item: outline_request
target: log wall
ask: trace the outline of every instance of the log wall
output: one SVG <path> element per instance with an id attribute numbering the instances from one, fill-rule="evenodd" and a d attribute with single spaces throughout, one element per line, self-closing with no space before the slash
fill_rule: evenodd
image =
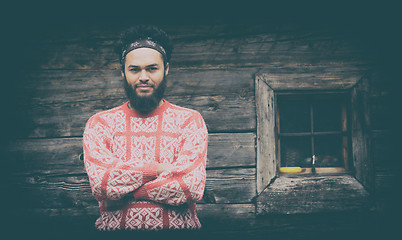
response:
<path id="1" fill-rule="evenodd" d="M 275 87 L 285 84 L 295 89 L 301 87 L 308 90 L 322 89 L 329 84 L 335 89 L 346 89 L 354 86 L 372 65 L 373 57 L 350 34 L 342 32 L 335 34 L 327 29 L 310 31 L 302 29 L 263 23 L 237 24 L 184 24 L 164 23 L 159 24 L 173 37 L 174 45 L 166 99 L 173 103 L 199 111 L 205 119 L 210 134 L 207 165 L 207 179 L 205 197 L 197 207 L 201 220 L 207 228 L 216 229 L 221 227 L 226 218 L 247 222 L 243 227 L 260 226 L 255 221 L 257 188 L 256 141 L 257 127 L 254 76 L 262 69 L 268 74 L 266 79 Z M 60 224 L 67 223 L 77 229 L 87 229 L 98 215 L 97 203 L 91 195 L 88 181 L 80 155 L 82 151 L 82 134 L 87 119 L 97 112 L 117 106 L 126 101 L 121 81 L 117 56 L 113 52 L 113 44 L 123 27 L 117 23 L 104 27 L 93 25 L 60 31 L 36 39 L 26 51 L 27 61 L 31 63 L 26 68 L 17 89 L 17 101 L 11 112 L 14 125 L 22 126 L 14 133 L 5 155 L 12 172 L 6 175 L 10 183 L 3 188 L 15 195 L 7 203 L 18 208 L 17 215 L 30 219 L 41 219 L 47 223 Z M 389 174 L 388 167 L 381 167 L 381 144 L 372 150 L 379 169 L 376 174 L 375 188 L 381 189 Z M 385 132 L 374 128 L 375 141 L 380 141 Z M 375 90 L 370 96 L 377 99 L 383 99 Z M 375 109 L 379 109 L 384 105 L 379 104 Z"/>

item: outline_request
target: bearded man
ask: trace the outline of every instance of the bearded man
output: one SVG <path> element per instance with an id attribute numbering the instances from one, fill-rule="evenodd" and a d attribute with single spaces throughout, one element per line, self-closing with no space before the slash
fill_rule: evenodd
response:
<path id="1" fill-rule="evenodd" d="M 207 144 L 208 132 L 203 118 L 197 111 L 177 106 L 163 99 L 172 48 L 169 38 L 166 33 L 157 27 L 142 25 L 126 31 L 122 34 L 119 43 L 121 67 L 121 73 L 128 101 L 122 105 L 96 114 L 88 120 L 83 137 L 84 160 L 93 195 L 99 203 L 100 216 L 94 224 L 98 230 L 143 230 L 180 229 L 199 229 L 201 225 L 196 213 L 196 203 L 202 199 L 205 186 Z"/>

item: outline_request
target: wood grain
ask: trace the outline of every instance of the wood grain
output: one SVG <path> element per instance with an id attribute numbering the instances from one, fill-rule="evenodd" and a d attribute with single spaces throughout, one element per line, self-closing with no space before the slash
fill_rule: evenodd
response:
<path id="1" fill-rule="evenodd" d="M 276 103 L 274 91 L 269 87 L 261 76 L 257 75 L 255 80 L 256 88 L 255 97 L 256 95 L 257 133 L 257 190 L 260 194 L 268 185 L 275 176 L 276 178 L 278 161 L 276 151 L 276 123 L 275 119 Z"/>
<path id="2" fill-rule="evenodd" d="M 24 83 L 20 85 L 20 92 L 23 93 L 21 97 L 32 102 L 37 105 L 41 104 L 88 101 L 104 99 L 119 99 L 125 97 L 120 70 L 46 70 L 26 73 Z M 167 78 L 167 83 L 166 96 L 176 96 L 233 95 L 241 97 L 247 97 L 252 96 L 254 92 L 253 73 L 257 71 L 256 69 L 238 69 L 234 68 L 224 69 L 176 69 L 172 67 Z"/>
<path id="3" fill-rule="evenodd" d="M 259 71 L 258 76 L 270 86 L 274 91 L 289 90 L 322 90 L 345 89 L 353 87 L 364 75 L 367 70 L 367 66 L 354 66 L 346 65 L 343 63 L 332 63 L 324 66 L 316 65 L 300 67 L 280 68 L 275 68 L 263 69 Z"/>
<path id="4" fill-rule="evenodd" d="M 16 119 L 20 124 L 24 126 L 25 131 L 21 133 L 20 138 L 33 137 L 49 138 L 58 137 L 82 136 L 86 121 L 93 115 L 98 112 L 118 106 L 126 102 L 126 99 L 99 99 L 101 100 L 78 102 L 69 102 L 49 104 L 42 104 L 30 106 L 25 106 L 24 109 L 16 109 L 17 113 Z M 223 132 L 254 131 L 256 122 L 255 119 L 255 105 L 253 96 L 243 97 L 231 95 L 203 96 L 173 96 L 165 98 L 170 102 L 179 106 L 191 108 L 200 112 L 204 119 L 210 132 Z"/>
<path id="5" fill-rule="evenodd" d="M 356 179 L 351 176 L 344 175 L 342 176 L 318 176 L 296 177 L 279 177 L 257 198 L 257 215 L 264 215 L 287 214 L 302 214 L 340 212 L 356 211 L 359 212 L 369 211 L 372 207 L 368 193 L 360 183 Z"/>
<path id="6" fill-rule="evenodd" d="M 248 66 L 263 66 L 268 64 L 272 66 L 283 66 L 284 63 L 326 64 L 333 62 L 342 62 L 346 64 L 360 64 L 364 58 L 364 54 L 354 45 L 342 38 L 335 38 L 321 35 L 306 35 L 285 37 L 273 34 L 258 34 L 250 36 L 238 36 L 230 38 L 213 38 L 188 40 L 184 39 L 175 42 L 175 50 L 172 55 L 171 66 L 182 67 L 195 67 L 199 68 L 233 66 L 241 67 Z M 99 39 L 89 42 L 79 41 L 59 43 L 55 42 L 31 47 L 30 54 L 41 69 L 119 69 L 119 56 L 114 52 L 113 47 L 116 39 Z"/>
<path id="7" fill-rule="evenodd" d="M 75 175 L 53 176 L 39 175 L 19 177 L 12 177 L 10 185 L 17 194 L 12 196 L 15 198 L 14 204 L 18 205 L 23 208 L 85 208 L 91 206 L 96 206 L 97 202 L 92 195 L 87 175 L 83 174 Z M 237 168 L 235 169 L 229 169 L 207 170 L 206 191 L 203 202 L 210 203 L 251 203 L 252 199 L 256 195 L 255 180 L 255 168 Z M 31 200 L 27 203 L 23 204 L 27 198 Z"/>
<path id="8" fill-rule="evenodd" d="M 368 78 L 362 78 L 362 80 L 352 89 L 350 99 L 351 97 L 351 129 L 352 153 L 353 165 L 356 177 L 367 189 L 372 190 L 374 187 L 374 173 L 373 160 L 371 156 L 371 143 L 372 139 L 370 137 L 370 119 L 368 102 L 369 92 Z"/>
<path id="9" fill-rule="evenodd" d="M 82 137 L 74 138 L 61 138 L 39 139 L 27 139 L 15 141 L 9 149 L 7 159 L 14 159 L 8 163 L 9 169 L 13 169 L 13 174 L 20 176 L 58 176 L 80 174 L 84 174 L 85 172 L 83 161 L 78 158 L 83 153 L 82 146 Z M 207 161 L 207 168 L 244 167 L 255 167 L 255 151 L 254 142 L 255 134 L 251 133 L 222 133 L 218 134 L 209 134 Z"/>

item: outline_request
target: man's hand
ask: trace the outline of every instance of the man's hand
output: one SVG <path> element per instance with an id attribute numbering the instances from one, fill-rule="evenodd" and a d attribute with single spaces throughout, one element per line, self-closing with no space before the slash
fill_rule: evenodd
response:
<path id="1" fill-rule="evenodd" d="M 159 175 L 164 172 L 167 171 L 169 171 L 173 166 L 172 164 L 166 163 L 160 163 L 159 165 L 158 163 L 157 174 Z"/>
<path id="2" fill-rule="evenodd" d="M 111 157 L 113 157 L 114 156 L 112 152 L 105 148 L 103 148 L 98 151 L 103 155 L 107 155 Z"/>

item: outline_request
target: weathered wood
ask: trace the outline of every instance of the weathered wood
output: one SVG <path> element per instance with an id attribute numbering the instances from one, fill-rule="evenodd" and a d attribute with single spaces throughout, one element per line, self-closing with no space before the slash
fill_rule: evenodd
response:
<path id="1" fill-rule="evenodd" d="M 77 70 L 73 71 L 59 70 L 53 70 L 51 71 L 39 71 L 26 74 L 24 82 L 21 86 L 19 91 L 24 92 L 22 98 L 33 102 L 33 104 L 39 104 L 83 101 L 105 99 L 117 99 L 125 97 L 120 70 Z M 185 69 L 176 69 L 172 66 L 167 79 L 167 83 L 166 96 L 177 96 L 184 95 L 188 96 L 211 95 L 236 95 L 240 97 L 245 97 L 252 96 L 254 92 L 254 85 L 252 75 L 256 70 L 250 69 L 217 69 L 213 70 Z"/>
<path id="2" fill-rule="evenodd" d="M 95 198 L 91 195 L 91 191 L 87 175 L 82 174 L 78 175 L 52 176 L 41 175 L 20 177 L 15 177 L 11 178 L 11 183 L 12 189 L 16 192 L 15 199 L 16 204 L 19 203 L 24 208 L 83 208 L 90 206 L 97 205 Z M 213 203 L 250 203 L 256 193 L 255 186 L 255 168 L 239 168 L 237 169 L 229 169 L 207 170 L 206 190 L 206 194 L 204 195 L 205 201 Z M 24 203 L 27 198 L 31 199 L 28 203 Z"/>
<path id="3" fill-rule="evenodd" d="M 278 177 L 257 199 L 257 215 L 263 215 L 313 213 L 342 212 L 355 211 L 359 212 L 370 211 L 372 207 L 368 193 L 365 189 L 353 176 L 344 175 L 342 176 L 328 176 L 288 177 Z"/>
<path id="4" fill-rule="evenodd" d="M 207 163 L 207 169 L 211 168 L 226 167 L 256 167 L 255 156 L 255 133 L 228 133 L 226 134 L 222 133 L 220 134 L 209 134 L 208 144 Z"/>
<path id="5" fill-rule="evenodd" d="M 338 63 L 332 64 L 332 63 L 324 66 L 316 65 L 302 67 L 280 68 L 272 68 L 260 70 L 258 76 L 270 86 L 274 91 L 281 90 L 319 90 L 342 89 L 347 89 L 355 85 L 360 80 L 367 70 L 367 67 L 359 66 L 353 66 L 345 65 L 342 63 Z"/>
<path id="6" fill-rule="evenodd" d="M 200 219 L 207 223 L 208 220 L 214 219 L 218 219 L 224 222 L 230 222 L 231 220 L 250 219 L 255 218 L 255 205 L 248 203 L 246 204 L 197 204 L 197 213 Z"/>
<path id="7" fill-rule="evenodd" d="M 258 35 L 245 36 L 230 38 L 205 39 L 189 41 L 187 40 L 177 41 L 175 44 L 175 50 L 172 55 L 172 66 L 181 67 L 212 67 L 237 66 L 241 67 L 248 66 L 262 66 L 266 65 L 275 66 L 283 66 L 284 63 L 291 64 L 299 63 L 324 65 L 333 62 L 341 62 L 346 65 L 355 64 L 361 64 L 363 58 L 362 53 L 354 46 L 343 39 L 324 36 L 293 36 L 285 40 L 281 36 L 277 41 L 277 36 L 268 34 L 262 34 Z M 32 46 L 30 49 L 32 57 L 41 69 L 119 69 L 119 63 L 118 56 L 113 51 L 114 39 L 105 39 L 97 41 L 85 42 L 56 43 Z"/>
<path id="8" fill-rule="evenodd" d="M 232 219 L 254 218 L 255 214 L 255 204 L 211 204 L 197 203 L 197 214 L 201 220 L 207 221 L 211 219 L 218 219 L 224 221 L 229 221 Z M 87 206 L 89 207 L 81 208 L 38 208 L 30 210 L 31 213 L 39 215 L 44 215 L 50 217 L 54 217 L 66 215 L 71 216 L 99 216 L 99 206 Z"/>
<path id="9" fill-rule="evenodd" d="M 374 177 L 374 192 L 376 193 L 376 197 L 390 200 L 394 197 L 390 197 L 390 195 L 399 195 L 399 192 L 394 190 L 400 188 L 400 158 L 396 157 L 395 151 L 399 151 L 399 149 L 395 149 L 392 147 L 398 143 L 393 142 L 395 139 L 392 132 L 387 130 L 377 130 L 375 131 L 371 131 L 370 136 L 371 147 L 370 152 L 370 157 L 373 162 L 374 171 L 373 169 Z M 382 126 L 386 128 L 390 126 Z"/>
<path id="10" fill-rule="evenodd" d="M 367 77 L 363 77 L 351 91 L 351 129 L 352 153 L 353 165 L 356 177 L 367 189 L 372 190 L 374 186 L 374 168 L 370 150 L 371 149 L 370 126 L 370 119 L 368 101 L 369 86 L 367 82 L 368 81 Z"/>
<path id="11" fill-rule="evenodd" d="M 395 156 L 395 149 L 391 149 L 398 144 L 394 142 L 394 132 L 387 130 L 376 130 L 370 132 L 371 142 L 371 146 L 370 153 L 372 161 L 376 171 L 382 172 L 387 171 L 391 171 L 395 173 L 399 170 L 398 169 L 390 168 L 392 166 L 397 166 L 399 162 L 399 158 Z M 388 126 L 382 126 L 385 127 L 390 127 Z"/>
<path id="12" fill-rule="evenodd" d="M 32 139 L 28 139 L 15 141 L 9 149 L 7 159 L 12 159 L 8 165 L 15 175 L 24 176 L 39 176 L 43 175 L 52 176 L 58 176 L 72 174 L 84 174 L 85 172 L 83 161 L 79 159 L 82 149 L 82 138 L 77 137 L 75 138 Z M 255 151 L 254 144 L 255 134 L 251 133 L 222 133 L 220 134 L 209 134 L 207 165 L 207 169 L 213 168 L 234 167 L 255 167 Z"/>
<path id="13" fill-rule="evenodd" d="M 199 39 L 227 37 L 251 35 L 266 33 L 273 33 L 276 40 L 284 40 L 292 38 L 291 32 L 295 32 L 297 29 L 293 26 L 276 23 L 263 22 L 258 20 L 251 21 L 249 18 L 247 22 L 227 23 L 229 22 L 223 23 L 214 21 L 213 24 L 204 22 L 195 22 L 191 21 L 185 22 L 180 21 L 180 24 L 170 22 L 169 19 L 165 19 L 157 25 L 169 34 L 173 41 L 178 41 Z M 45 34 L 35 37 L 38 37 L 41 43 L 62 43 L 83 42 L 81 41 L 89 42 L 99 40 L 105 40 L 116 39 L 124 29 L 129 26 L 122 26 L 119 21 L 118 27 L 116 24 L 109 25 L 103 24 L 97 24 L 86 26 L 82 28 L 65 28 L 61 31 L 51 31 L 47 37 Z M 311 33 L 306 33 L 302 36 L 311 36 Z M 250 22 L 254 23 L 250 27 Z"/>
<path id="14" fill-rule="evenodd" d="M 249 203 L 256 195 L 256 183 L 255 185 L 256 177 L 256 172 L 255 168 L 237 168 L 235 169 L 230 169 L 208 170 L 207 175 L 206 190 L 209 194 L 208 198 L 213 200 L 208 202 L 218 203 Z"/>
<path id="15" fill-rule="evenodd" d="M 87 120 L 96 113 L 123 104 L 127 99 L 100 99 L 102 100 L 79 102 L 72 102 L 27 106 L 22 109 L 16 109 L 18 114 L 23 115 L 17 118 L 24 127 L 25 132 L 21 133 L 21 137 L 56 137 L 81 136 Z M 204 118 L 210 132 L 231 131 L 252 131 L 255 127 L 255 115 L 254 96 L 242 97 L 230 95 L 227 96 L 221 95 L 219 96 L 177 96 L 166 97 L 167 100 L 177 105 L 194 109 L 199 111 Z"/>
<path id="16" fill-rule="evenodd" d="M 202 231 L 207 232 L 215 231 L 240 230 L 247 231 L 254 225 L 256 220 L 255 215 L 255 204 L 247 203 L 245 204 L 197 204 L 197 215 L 198 215 L 202 225 L 203 226 Z M 210 235 L 215 237 L 215 234 Z"/>
<path id="17" fill-rule="evenodd" d="M 256 96 L 257 132 L 257 190 L 260 194 L 264 189 L 276 175 L 277 171 L 276 143 L 275 122 L 275 99 L 274 92 L 263 80 L 261 76 L 257 75 L 255 81 L 256 87 L 255 98 Z"/>
<path id="18" fill-rule="evenodd" d="M 226 238 L 235 239 L 266 239 L 267 236 L 279 239 L 321 239 L 324 233 L 327 239 L 355 239 L 361 237 L 368 239 L 372 239 L 376 232 L 377 227 L 376 222 L 372 215 L 368 214 L 355 213 L 296 215 L 288 215 L 272 216 L 265 218 L 255 217 L 255 204 L 197 204 L 197 213 L 202 225 L 202 230 L 194 232 L 161 232 L 159 236 L 157 232 L 135 232 L 136 237 L 151 239 L 159 239 L 163 237 L 170 239 L 184 237 L 194 239 L 222 239 Z M 64 237 L 71 235 L 64 233 L 73 233 L 73 235 L 83 237 L 95 237 L 105 239 L 111 236 L 116 237 L 130 237 L 134 236 L 132 232 L 118 233 L 107 233 L 95 231 L 93 226 L 95 221 L 99 216 L 97 207 L 89 207 L 85 209 L 68 208 L 60 209 L 27 209 L 24 213 L 24 219 L 30 220 L 30 224 L 23 229 L 29 229 L 29 237 L 33 233 L 40 237 L 47 236 L 45 233 L 54 233 L 54 236 L 59 236 L 62 232 Z"/>
<path id="19" fill-rule="evenodd" d="M 95 221 L 99 216 L 99 206 L 88 206 L 84 208 L 71 207 L 69 208 L 33 208 L 25 209 L 16 217 L 23 217 L 24 219 L 31 220 L 31 224 L 32 230 L 42 229 L 48 231 L 54 230 L 58 232 L 61 230 L 65 230 L 84 233 L 94 232 L 94 225 Z M 197 214 L 203 227 L 201 232 L 197 232 L 197 236 L 203 233 L 210 233 L 209 236 L 215 236 L 211 231 L 218 231 L 218 232 L 230 230 L 246 230 L 255 224 L 255 205 L 250 203 L 246 204 L 209 204 L 197 203 Z M 54 227 L 51 230 L 46 228 L 50 226 Z"/>
<path id="20" fill-rule="evenodd" d="M 256 123 L 255 100 L 254 96 L 243 97 L 227 95 L 220 95 L 218 96 L 185 96 L 174 97 L 176 96 L 167 97 L 166 99 L 180 106 L 191 108 L 199 111 L 204 118 L 209 131 L 210 132 L 229 132 L 248 131 L 252 132 L 255 131 Z"/>
<path id="21" fill-rule="evenodd" d="M 9 168 L 13 170 L 13 174 L 19 176 L 40 176 L 44 175 L 51 176 L 56 176 L 72 174 L 84 174 L 85 170 L 83 161 L 79 159 L 80 155 L 83 151 L 82 142 L 82 138 L 55 138 L 51 139 L 32 139 L 16 140 L 10 145 L 7 158 L 13 160 L 8 163 Z"/>

